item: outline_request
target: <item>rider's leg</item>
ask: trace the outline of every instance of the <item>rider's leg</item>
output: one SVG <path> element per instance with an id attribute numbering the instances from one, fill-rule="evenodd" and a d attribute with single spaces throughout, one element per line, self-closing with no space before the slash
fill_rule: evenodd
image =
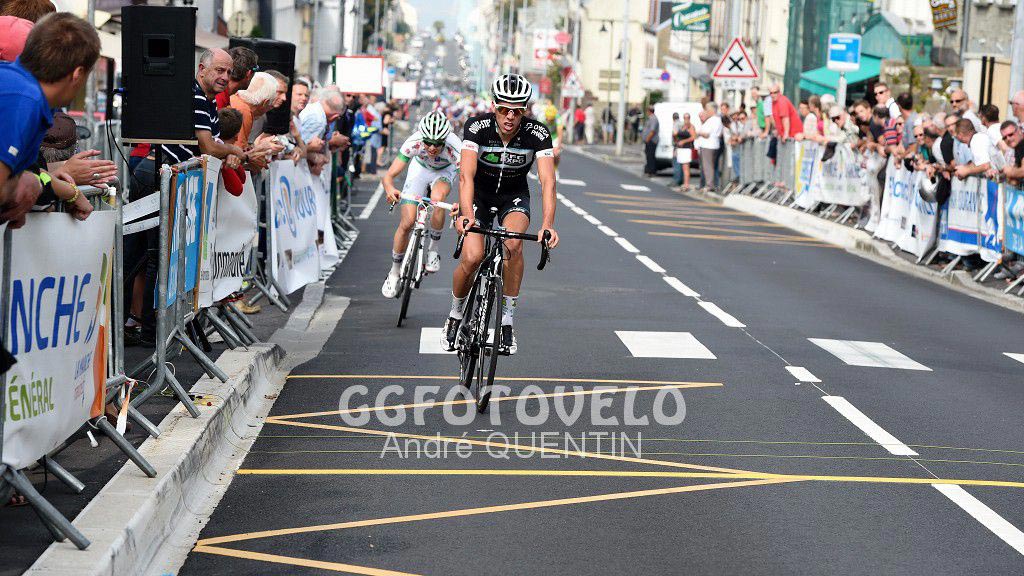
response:
<path id="1" fill-rule="evenodd" d="M 445 223 L 447 213 L 445 210 L 435 209 L 431 217 L 430 224 L 430 240 L 428 250 L 436 250 L 436 244 L 440 240 Z M 451 190 L 451 185 L 449 181 L 445 179 L 438 179 L 432 184 L 430 195 L 432 200 L 437 201 L 444 201 Z"/>
<path id="2" fill-rule="evenodd" d="M 477 234 L 468 234 L 465 238 L 460 260 L 453 273 L 453 297 L 452 308 L 450 316 L 461 320 L 465 302 L 469 294 L 475 272 L 479 266 L 484 254 L 484 240 L 482 236 Z"/>
<path id="3" fill-rule="evenodd" d="M 503 312 L 502 325 L 512 325 L 513 315 L 519 294 L 524 272 L 523 248 L 521 240 L 505 240 L 504 244 L 507 252 L 503 275 L 504 287 Z M 504 217 L 503 226 L 509 231 L 522 233 L 527 231 L 529 224 L 529 217 L 526 213 L 513 211 Z"/>
<path id="4" fill-rule="evenodd" d="M 392 252 L 393 260 L 397 261 L 396 271 L 400 265 L 402 257 L 407 249 L 411 232 L 415 222 L 417 210 L 416 205 L 402 202 L 399 207 L 401 219 L 394 235 Z"/>

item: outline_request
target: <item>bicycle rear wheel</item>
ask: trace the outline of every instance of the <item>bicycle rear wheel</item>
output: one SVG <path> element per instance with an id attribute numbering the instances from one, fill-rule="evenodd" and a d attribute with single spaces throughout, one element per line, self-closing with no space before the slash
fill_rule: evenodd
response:
<path id="1" fill-rule="evenodd" d="M 397 326 L 401 327 L 402 323 L 406 317 L 413 288 L 414 278 L 416 274 L 415 266 L 417 265 L 422 239 L 419 235 L 413 234 L 412 253 L 407 255 L 401 273 L 400 288 L 399 286 L 401 302 L 400 314 Z"/>

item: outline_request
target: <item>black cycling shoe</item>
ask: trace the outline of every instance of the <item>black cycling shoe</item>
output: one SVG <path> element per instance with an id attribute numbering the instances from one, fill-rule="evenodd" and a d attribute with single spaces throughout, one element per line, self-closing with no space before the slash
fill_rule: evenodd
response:
<path id="1" fill-rule="evenodd" d="M 517 343 L 512 325 L 502 325 L 501 328 L 500 353 L 504 355 L 514 355 L 517 351 Z"/>
<path id="2" fill-rule="evenodd" d="M 444 350 L 450 352 L 455 351 L 459 328 L 461 320 L 452 317 L 448 317 L 442 330 L 441 339 L 441 345 Z"/>

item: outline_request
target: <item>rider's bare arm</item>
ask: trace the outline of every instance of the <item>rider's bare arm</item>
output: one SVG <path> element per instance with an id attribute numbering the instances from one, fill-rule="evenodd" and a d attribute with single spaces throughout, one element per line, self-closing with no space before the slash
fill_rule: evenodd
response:
<path id="1" fill-rule="evenodd" d="M 409 163 L 400 156 L 395 158 L 382 180 L 388 202 L 392 204 L 398 202 L 401 191 L 397 189 L 394 183 L 395 178 L 401 174 L 406 168 Z"/>
<path id="2" fill-rule="evenodd" d="M 556 184 L 554 160 L 551 156 L 538 156 L 537 161 L 538 178 L 541 184 L 543 213 L 541 229 L 538 236 L 543 237 L 544 230 L 549 230 L 551 234 L 549 247 L 554 248 L 558 243 L 558 236 L 554 229 L 553 225 L 557 203 L 556 198 Z"/>
<path id="3" fill-rule="evenodd" d="M 459 167 L 459 192 L 460 218 L 457 219 L 456 226 L 460 233 L 466 233 L 461 224 L 464 217 L 472 220 L 474 212 L 473 209 L 475 189 L 474 188 L 474 179 L 477 168 L 477 160 L 478 152 L 464 145 L 461 152 Z"/>

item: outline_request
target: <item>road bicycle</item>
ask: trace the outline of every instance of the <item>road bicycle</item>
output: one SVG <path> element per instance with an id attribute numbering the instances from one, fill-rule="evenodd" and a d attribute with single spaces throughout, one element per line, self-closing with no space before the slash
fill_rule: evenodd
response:
<path id="1" fill-rule="evenodd" d="M 427 196 L 423 196 L 403 194 L 400 199 L 416 202 L 417 206 L 416 222 L 410 233 L 410 240 L 402 262 L 397 294 L 401 301 L 400 313 L 397 325 L 400 328 L 407 315 L 411 294 L 414 289 L 418 289 L 423 278 L 427 274 L 426 267 L 426 253 L 427 223 L 434 209 L 442 209 L 450 212 L 456 208 L 454 204 L 436 201 Z M 395 209 L 393 204 L 388 211 Z"/>
<path id="2" fill-rule="evenodd" d="M 484 235 L 486 240 L 483 260 L 477 270 L 458 332 L 457 352 L 460 362 L 460 383 L 475 399 L 478 412 L 482 413 L 487 409 L 495 376 L 498 356 L 509 354 L 500 347 L 503 287 L 503 272 L 505 257 L 504 240 L 512 239 L 535 242 L 539 239 L 537 235 L 520 233 L 509 231 L 500 226 L 490 229 L 473 226 L 466 232 Z M 549 246 L 550 232 L 546 230 L 541 241 L 542 249 L 538 270 L 543 270 L 550 258 Z M 460 257 L 465 236 L 460 236 L 454 256 L 456 260 Z"/>

